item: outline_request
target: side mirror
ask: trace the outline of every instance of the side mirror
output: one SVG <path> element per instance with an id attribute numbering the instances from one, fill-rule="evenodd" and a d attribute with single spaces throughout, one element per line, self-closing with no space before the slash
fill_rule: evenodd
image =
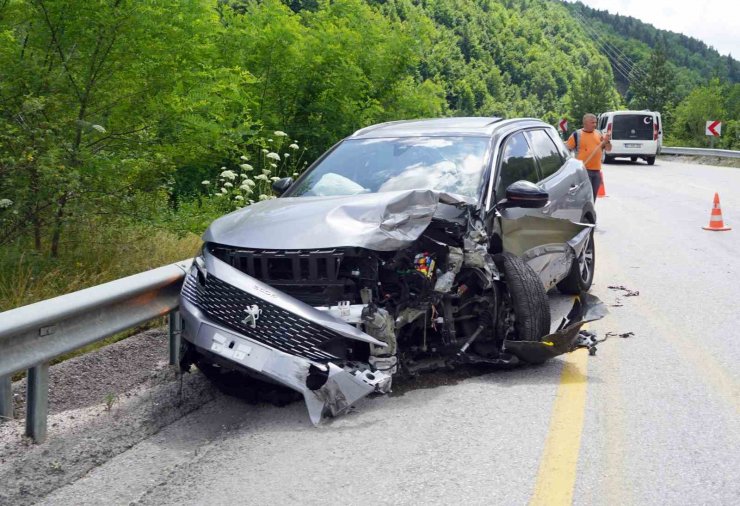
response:
<path id="1" fill-rule="evenodd" d="M 535 184 L 525 180 L 521 180 L 511 184 L 506 190 L 506 198 L 499 202 L 497 206 L 501 209 L 512 208 L 542 208 L 549 202 L 549 194 L 541 189 Z"/>
<path id="2" fill-rule="evenodd" d="M 272 185 L 272 190 L 279 196 L 283 194 L 293 183 L 293 177 L 285 177 L 273 182 Z"/>

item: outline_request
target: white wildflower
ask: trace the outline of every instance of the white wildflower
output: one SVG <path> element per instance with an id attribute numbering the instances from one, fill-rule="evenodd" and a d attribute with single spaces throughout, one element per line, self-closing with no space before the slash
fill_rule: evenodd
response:
<path id="1" fill-rule="evenodd" d="M 274 142 L 272 138 L 270 138 L 269 137 L 268 142 Z"/>
<path id="2" fill-rule="evenodd" d="M 253 170 L 253 166 L 249 164 L 241 164 L 240 167 L 242 170 L 249 171 Z M 244 176 L 243 174 L 242 176 Z"/>
<path id="3" fill-rule="evenodd" d="M 268 176 L 264 174 L 260 174 L 255 177 L 256 180 L 267 181 L 268 181 Z"/>
<path id="4" fill-rule="evenodd" d="M 280 155 L 274 152 L 270 152 L 266 154 L 266 157 L 277 161 L 279 161 L 281 160 Z"/>
<path id="5" fill-rule="evenodd" d="M 92 127 L 95 130 L 101 133 L 106 133 L 106 129 L 102 126 L 97 124 L 93 124 Z"/>
<path id="6" fill-rule="evenodd" d="M 294 143 L 293 143 L 288 146 L 288 147 L 295 150 L 299 149 L 299 148 L 298 144 Z"/>
<path id="7" fill-rule="evenodd" d="M 237 176 L 237 175 L 234 171 L 230 170 L 225 170 L 219 175 L 223 178 L 229 179 L 230 180 L 234 180 Z"/>
<path id="8" fill-rule="evenodd" d="M 211 184 L 209 180 L 205 180 L 200 184 L 207 186 Z"/>
<path id="9" fill-rule="evenodd" d="M 0 208 L 7 208 L 13 205 L 13 201 L 9 199 L 5 198 L 1 199 L 0 200 Z"/>
<path id="10" fill-rule="evenodd" d="M 220 188 L 222 189 L 220 190 L 222 194 L 224 194 L 228 193 L 228 192 L 227 188 L 223 187 L 224 188 Z"/>
<path id="11" fill-rule="evenodd" d="M 254 204 L 255 201 L 251 199 L 248 200 L 249 204 Z"/>
<path id="12" fill-rule="evenodd" d="M 227 183 L 224 183 L 224 187 L 229 188 L 233 187 L 233 184 L 229 182 L 225 182 Z"/>
<path id="13" fill-rule="evenodd" d="M 245 180 L 243 183 L 243 185 L 249 186 L 250 188 L 254 186 L 255 186 L 256 183 L 252 180 Z"/>
<path id="14" fill-rule="evenodd" d="M 278 131 L 280 130 L 274 132 L 274 135 L 280 137 L 288 137 L 288 134 L 282 131 Z"/>
<path id="15" fill-rule="evenodd" d="M 275 182 L 281 179 L 280 177 L 275 176 L 270 178 L 271 181 Z"/>
<path id="16" fill-rule="evenodd" d="M 248 161 L 249 160 L 247 156 L 243 155 L 242 156 L 241 154 L 240 159 L 244 161 Z"/>
<path id="17" fill-rule="evenodd" d="M 290 154 L 288 153 L 284 153 L 284 157 L 286 158 L 290 157 Z"/>
<path id="18" fill-rule="evenodd" d="M 244 200 L 244 198 L 240 195 L 238 195 L 234 197 L 235 200 L 240 201 Z"/>
<path id="19" fill-rule="evenodd" d="M 277 164 L 273 163 L 272 163 L 269 165 L 273 168 L 277 168 Z"/>
<path id="20" fill-rule="evenodd" d="M 268 153 L 269 150 L 268 150 L 264 148 L 261 150 L 263 153 Z"/>
<path id="21" fill-rule="evenodd" d="M 268 175 L 271 174 L 271 170 L 266 168 L 264 169 L 262 169 L 262 174 Z"/>
<path id="22" fill-rule="evenodd" d="M 267 200 L 271 198 L 271 196 L 270 195 L 260 194 L 258 198 L 261 201 Z"/>
<path id="23" fill-rule="evenodd" d="M 224 195 L 221 193 L 216 193 L 215 196 L 217 197 L 221 197 Z"/>
<path id="24" fill-rule="evenodd" d="M 292 175 L 294 176 L 292 177 L 298 177 L 299 175 L 299 173 L 298 172 L 294 172 Z"/>

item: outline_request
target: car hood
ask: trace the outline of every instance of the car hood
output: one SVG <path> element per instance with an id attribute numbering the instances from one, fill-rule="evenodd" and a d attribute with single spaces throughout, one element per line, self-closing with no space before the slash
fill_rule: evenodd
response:
<path id="1" fill-rule="evenodd" d="M 202 237 L 204 241 L 237 247 L 261 249 L 308 249 L 346 247 L 359 247 L 379 251 L 391 251 L 407 247 L 423 233 L 438 210 L 439 203 L 448 204 L 473 203 L 460 196 L 429 190 L 407 190 L 403 191 L 327 197 L 286 197 L 259 202 L 220 218 L 213 222 Z"/>

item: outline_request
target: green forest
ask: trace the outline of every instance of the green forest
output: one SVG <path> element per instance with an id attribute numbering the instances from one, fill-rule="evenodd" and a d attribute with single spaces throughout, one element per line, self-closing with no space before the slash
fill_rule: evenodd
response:
<path id="1" fill-rule="evenodd" d="M 208 223 L 221 214 L 272 196 L 273 179 L 297 174 L 327 148 L 360 127 L 386 120 L 459 115 L 528 116 L 554 123 L 563 116 L 578 127 L 582 114 L 626 107 L 649 108 L 664 112 L 668 143 L 704 146 L 703 123 L 707 115 L 725 121 L 720 147 L 739 148 L 740 87 L 735 59 L 715 53 L 698 41 L 620 17 L 553 0 L 69 0 L 0 0 L 0 306 L 3 310 L 192 256 Z M 629 58 L 627 64 L 613 48 Z"/>

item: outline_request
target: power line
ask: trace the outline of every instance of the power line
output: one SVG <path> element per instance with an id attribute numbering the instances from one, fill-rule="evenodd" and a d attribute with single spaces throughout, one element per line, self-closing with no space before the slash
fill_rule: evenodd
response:
<path id="1" fill-rule="evenodd" d="M 594 28 L 590 26 L 587 20 L 578 11 L 573 11 L 574 16 L 581 25 L 586 33 L 592 37 L 601 51 L 605 53 L 611 61 L 612 65 L 627 82 L 631 82 L 631 75 L 643 79 L 647 77 L 646 73 L 632 60 L 622 52 L 619 48 L 612 44 Z"/>

